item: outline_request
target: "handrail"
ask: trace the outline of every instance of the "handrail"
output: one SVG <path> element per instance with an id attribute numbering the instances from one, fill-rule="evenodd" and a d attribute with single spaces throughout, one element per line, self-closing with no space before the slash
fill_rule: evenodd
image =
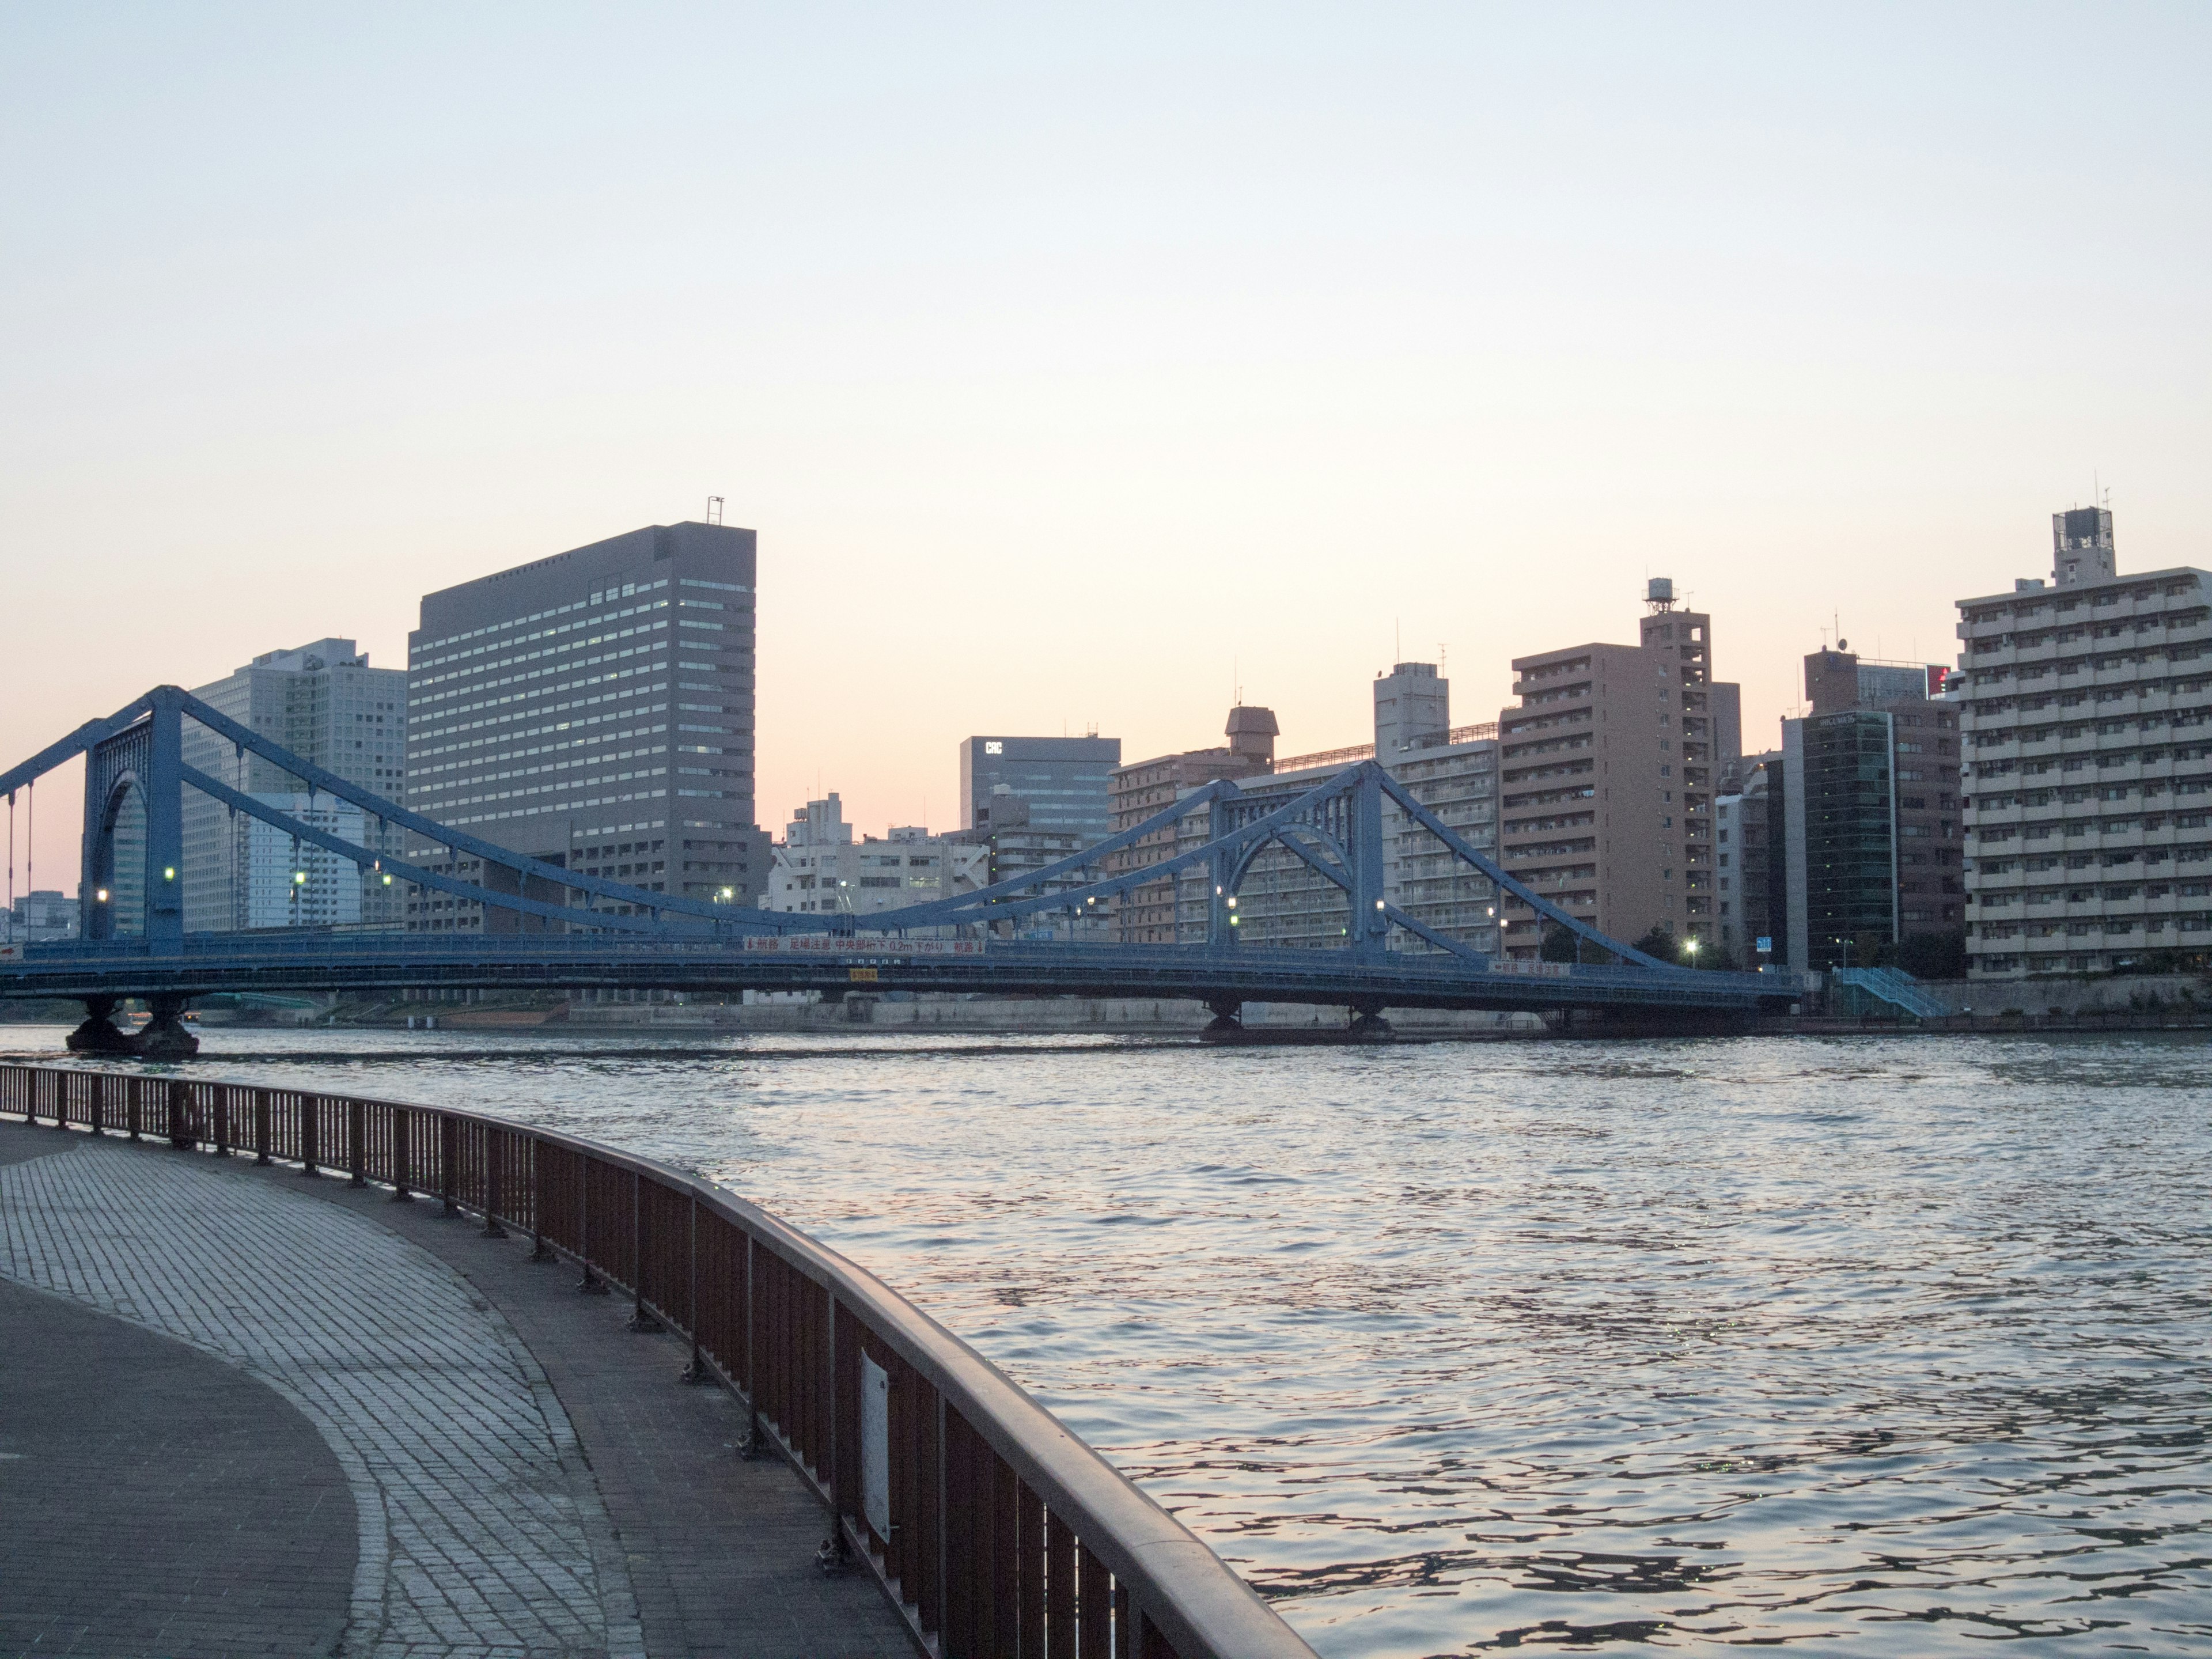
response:
<path id="1" fill-rule="evenodd" d="M 67 1067 L 0 1064 L 0 1114 L 275 1162 L 392 1187 L 394 1202 L 421 1194 L 484 1218 L 486 1232 L 530 1231 L 535 1257 L 575 1261 L 587 1286 L 605 1283 L 631 1295 L 641 1328 L 665 1324 L 691 1342 L 690 1380 L 717 1379 L 747 1402 L 757 1443 L 784 1455 L 832 1512 L 836 1548 L 868 1565 L 925 1652 L 941 1659 L 1040 1654 L 1078 1659 L 1313 1659 L 1312 1650 L 1199 1539 L 1110 1466 L 997 1367 L 855 1262 L 714 1184 L 617 1148 L 471 1112 L 224 1082 Z M 881 1411 L 863 1405 L 871 1370 Z"/>

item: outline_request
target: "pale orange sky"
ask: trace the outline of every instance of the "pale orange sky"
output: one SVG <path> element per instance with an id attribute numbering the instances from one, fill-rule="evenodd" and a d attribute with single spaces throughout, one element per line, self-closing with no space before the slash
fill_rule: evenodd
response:
<path id="1" fill-rule="evenodd" d="M 0 79 L 11 254 L 0 270 L 1 753 L 11 762 L 155 681 L 199 684 L 265 650 L 341 634 L 398 666 L 421 592 L 644 524 L 697 516 L 710 492 L 761 536 L 760 821 L 834 787 L 859 825 L 957 822 L 955 744 L 967 733 L 1101 730 L 1133 757 L 1217 741 L 1234 684 L 1279 713 L 1285 752 L 1365 740 L 1373 674 L 1446 646 L 1457 722 L 1494 717 L 1514 653 L 1633 633 L 1648 574 L 1715 613 L 1718 673 L 1744 683 L 1747 746 L 1768 744 L 1833 615 L 1863 652 L 1948 659 L 1954 600 L 2047 568 L 2049 514 L 2111 484 L 2123 570 L 2208 560 L 2208 13 L 2185 7 L 1868 10 L 1782 17 L 1765 9 L 1171 8 L 1044 20 L 1029 10 L 471 9 L 10 9 Z M 74 804 L 56 787 L 41 817 L 41 885 L 73 862 Z"/>

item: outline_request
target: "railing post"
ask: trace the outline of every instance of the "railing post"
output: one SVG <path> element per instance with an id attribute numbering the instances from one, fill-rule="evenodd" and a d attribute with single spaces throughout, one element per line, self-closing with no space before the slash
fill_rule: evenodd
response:
<path id="1" fill-rule="evenodd" d="M 319 1115 L 320 1097 L 313 1094 L 301 1094 L 297 1097 L 300 1128 L 300 1145 L 303 1167 L 302 1175 L 313 1178 L 319 1174 Z"/>
<path id="2" fill-rule="evenodd" d="M 175 1150 L 191 1150 L 196 1143 L 191 1132 L 189 1085 L 181 1079 L 172 1079 L 167 1091 L 167 1129 L 171 1147 Z"/>
<path id="3" fill-rule="evenodd" d="M 659 1334 L 663 1328 L 661 1322 L 647 1310 L 644 1296 L 646 1234 L 642 1181 L 639 1171 L 632 1170 L 632 1197 L 633 1221 L 632 1234 L 634 1305 L 628 1328 L 639 1334 Z"/>
<path id="4" fill-rule="evenodd" d="M 88 1106 L 88 1127 L 92 1135 L 98 1138 L 102 1133 L 101 1123 L 110 1073 L 96 1073 L 92 1076 L 92 1092 Z"/>
<path id="5" fill-rule="evenodd" d="M 711 1380 L 703 1359 L 700 1333 L 702 1321 L 699 1297 L 698 1261 L 698 1203 L 696 1192 L 688 1197 L 687 1286 L 688 1322 L 690 1338 L 690 1352 L 689 1362 L 680 1374 L 680 1381 L 690 1384 L 702 1384 Z"/>
<path id="6" fill-rule="evenodd" d="M 450 1114 L 439 1114 L 440 1133 L 440 1188 L 442 1216 L 450 1218 L 459 1214 L 454 1183 L 456 1156 L 458 1142 L 458 1124 Z"/>
<path id="7" fill-rule="evenodd" d="M 591 1161 L 588 1154 L 579 1154 L 578 1162 L 579 1259 L 581 1266 L 580 1278 L 575 1288 L 580 1294 L 609 1295 L 608 1287 L 595 1270 L 591 1253 L 589 1187 Z"/>
<path id="8" fill-rule="evenodd" d="M 392 1160 L 394 1190 L 387 1202 L 412 1202 L 410 1185 L 411 1177 L 410 1119 L 411 1115 L 406 1108 L 389 1107 L 392 1148 Z"/>
<path id="9" fill-rule="evenodd" d="M 366 1107 L 364 1102 L 355 1100 L 349 1103 L 348 1129 L 349 1175 L 348 1185 L 358 1189 L 366 1186 Z"/>
<path id="10" fill-rule="evenodd" d="M 140 1139 L 143 1121 L 143 1079 L 134 1077 L 126 1079 L 126 1119 L 128 1139 L 134 1143 Z"/>
<path id="11" fill-rule="evenodd" d="M 255 1161 L 256 1166 L 266 1166 L 270 1163 L 271 1104 L 269 1090 L 257 1088 L 253 1091 L 254 1109 Z"/>
<path id="12" fill-rule="evenodd" d="M 225 1084 L 212 1085 L 210 1131 L 212 1143 L 217 1157 L 230 1156 L 233 1129 L 230 1109 L 232 1086 Z"/>
<path id="13" fill-rule="evenodd" d="M 530 1179 L 532 1195 L 531 1218 L 532 1221 L 532 1245 L 530 1260 L 541 1262 L 554 1260 L 554 1253 L 546 1243 L 544 1234 L 544 1224 L 546 1199 L 539 1154 L 542 1142 L 533 1134 L 530 1141 L 531 1158 Z"/>
<path id="14" fill-rule="evenodd" d="M 500 1220 L 503 1198 L 501 1174 L 500 1139 L 502 1131 L 489 1124 L 484 1127 L 483 1138 L 486 1175 L 486 1194 L 483 1234 L 489 1238 L 502 1238 L 507 1236 Z"/>

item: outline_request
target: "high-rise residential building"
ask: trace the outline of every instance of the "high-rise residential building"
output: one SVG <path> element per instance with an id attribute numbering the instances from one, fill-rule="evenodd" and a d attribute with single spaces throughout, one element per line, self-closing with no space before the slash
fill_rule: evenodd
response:
<path id="1" fill-rule="evenodd" d="M 1659 926 L 1682 939 L 1714 934 L 1713 805 L 1717 781 L 1741 760 L 1740 688 L 1714 680 L 1711 617 L 1676 608 L 1671 580 L 1651 580 L 1638 647 L 1594 642 L 1513 659 L 1519 704 L 1499 715 L 1502 862 L 1508 871 L 1574 915 L 1629 943 Z M 1507 954 L 1524 960 L 1540 955 L 1543 933 L 1533 908 L 1510 897 L 1503 902 Z"/>
<path id="2" fill-rule="evenodd" d="M 1035 829 L 1072 832 L 1082 837 L 1086 847 L 1105 838 L 1112 830 L 1111 775 L 1121 762 L 1120 740 L 1094 735 L 1074 738 L 970 737 L 961 744 L 959 769 L 963 830 L 989 829 L 994 793 L 1001 786 L 1026 806 L 1026 823 Z"/>
<path id="3" fill-rule="evenodd" d="M 855 842 L 852 826 L 843 819 L 840 796 L 834 792 L 795 811 L 782 841 L 775 846 L 768 890 L 760 901 L 763 908 L 781 913 L 864 917 L 957 896 L 984 884 L 985 850 L 975 845 L 929 835 L 924 827 L 894 827 L 882 838 L 868 836 Z"/>
<path id="4" fill-rule="evenodd" d="M 1941 665 L 1863 661 L 1838 645 L 1804 659 L 1808 716 L 1784 721 L 1784 854 L 1788 896 L 1783 922 L 1790 965 L 1802 970 L 1873 965 L 1916 939 L 1959 934 L 1964 924 L 1959 710 L 1929 695 L 1944 679 Z"/>
<path id="5" fill-rule="evenodd" d="M 329 772 L 392 800 L 404 802 L 406 790 L 407 673 L 373 667 L 350 639 L 328 638 L 293 649 L 264 653 L 224 678 L 195 689 L 193 695 L 226 715 Z M 183 798 L 183 902 L 186 932 L 223 932 L 286 926 L 397 924 L 404 890 L 351 862 L 188 788 Z M 301 781 L 188 720 L 182 732 L 185 763 L 297 819 L 372 850 L 400 853 L 401 837 L 353 805 L 308 790 Z"/>
<path id="6" fill-rule="evenodd" d="M 2053 577 L 2016 580 L 2013 592 L 1959 601 L 1963 649 L 1954 685 L 1966 744 L 1968 971 L 1974 978 L 2013 979 L 2037 974 L 2098 972 L 2149 965 L 2203 966 L 2212 950 L 2212 572 L 2180 566 L 2124 577 L 2117 572 L 2111 513 L 2094 507 L 2053 515 Z"/>
<path id="7" fill-rule="evenodd" d="M 1110 831 L 1115 834 L 1140 823 L 1194 790 L 1218 781 L 1262 775 L 1271 771 L 1278 724 L 1271 709 L 1241 704 L 1231 710 L 1224 731 L 1229 744 L 1158 757 L 1115 769 L 1109 787 Z M 1178 890 L 1192 884 L 1166 878 L 1132 890 L 1117 901 L 1112 918 L 1113 937 L 1121 943 L 1174 943 L 1182 936 L 1177 916 L 1186 900 Z M 1107 856 L 1105 875 L 1115 875 L 1163 861 L 1182 851 L 1196 824 L 1187 821 L 1148 834 L 1133 845 Z M 1201 937 L 1204 915 L 1201 882 L 1199 895 Z"/>
<path id="8" fill-rule="evenodd" d="M 1782 753 L 1778 750 L 1741 757 L 1715 801 L 1714 918 L 1717 936 L 1727 958 L 1745 970 L 1786 962 L 1786 867 L 1782 843 L 1786 824 L 1781 808 Z"/>
<path id="9" fill-rule="evenodd" d="M 641 529 L 424 596 L 410 645 L 409 805 L 422 814 L 552 865 L 696 899 L 756 902 L 768 881 L 769 838 L 754 823 L 756 538 L 751 530 L 689 522 Z M 503 930 L 544 925 L 427 891 L 409 901 L 410 927 Z M 444 858 L 460 874 L 512 891 L 513 873 Z M 534 881 L 527 896 L 559 904 L 569 889 Z"/>

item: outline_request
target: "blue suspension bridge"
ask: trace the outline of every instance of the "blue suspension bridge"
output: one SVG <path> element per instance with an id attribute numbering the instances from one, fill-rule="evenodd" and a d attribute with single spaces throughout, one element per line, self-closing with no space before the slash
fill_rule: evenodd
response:
<path id="1" fill-rule="evenodd" d="M 1796 997 L 1796 975 L 1683 969 L 1606 936 L 1512 875 L 1460 836 L 1373 761 L 1352 765 L 1289 799 L 1219 781 L 1066 860 L 976 890 L 869 915 L 793 915 L 649 890 L 530 858 L 426 817 L 292 753 L 178 688 L 160 686 L 0 775 L 9 806 L 43 775 L 81 757 L 84 764 L 79 939 L 20 948 L 0 958 L 0 997 L 81 1000 L 88 1014 L 71 1046 L 169 1058 L 197 1048 L 180 1018 L 192 999 L 225 993 L 374 993 L 414 989 L 617 988 L 702 992 L 891 990 L 1194 999 L 1212 1007 L 1215 1037 L 1235 1037 L 1246 1001 L 1347 1007 L 1352 1037 L 1387 1036 L 1390 1007 L 1533 1011 L 1654 1030 L 1725 1030 Z M 185 789 L 358 866 L 373 887 L 402 884 L 514 917 L 507 930 L 423 931 L 370 925 L 187 933 L 182 893 Z M 1521 962 L 1484 953 L 1407 912 L 1385 890 L 1385 802 L 1462 866 L 1608 962 Z M 1281 848 L 1341 892 L 1346 923 L 1340 948 L 1294 948 L 1243 943 L 1237 904 L 1243 882 L 1268 848 Z M 1030 918 L 1103 918 L 1132 890 L 1204 877 L 1204 938 L 1163 945 L 1084 941 L 1080 926 L 1050 941 L 1008 936 Z M 356 842 L 186 763 L 185 721 L 296 778 L 312 803 L 323 794 L 356 807 L 379 830 Z M 1205 840 L 1131 869 L 1115 857 L 1205 812 Z M 109 1020 L 124 999 L 143 999 L 152 1013 L 144 1033 L 126 1038 Z M 423 863 L 392 855 L 390 830 L 453 855 Z M 513 891 L 452 872 L 468 867 L 507 872 Z"/>

